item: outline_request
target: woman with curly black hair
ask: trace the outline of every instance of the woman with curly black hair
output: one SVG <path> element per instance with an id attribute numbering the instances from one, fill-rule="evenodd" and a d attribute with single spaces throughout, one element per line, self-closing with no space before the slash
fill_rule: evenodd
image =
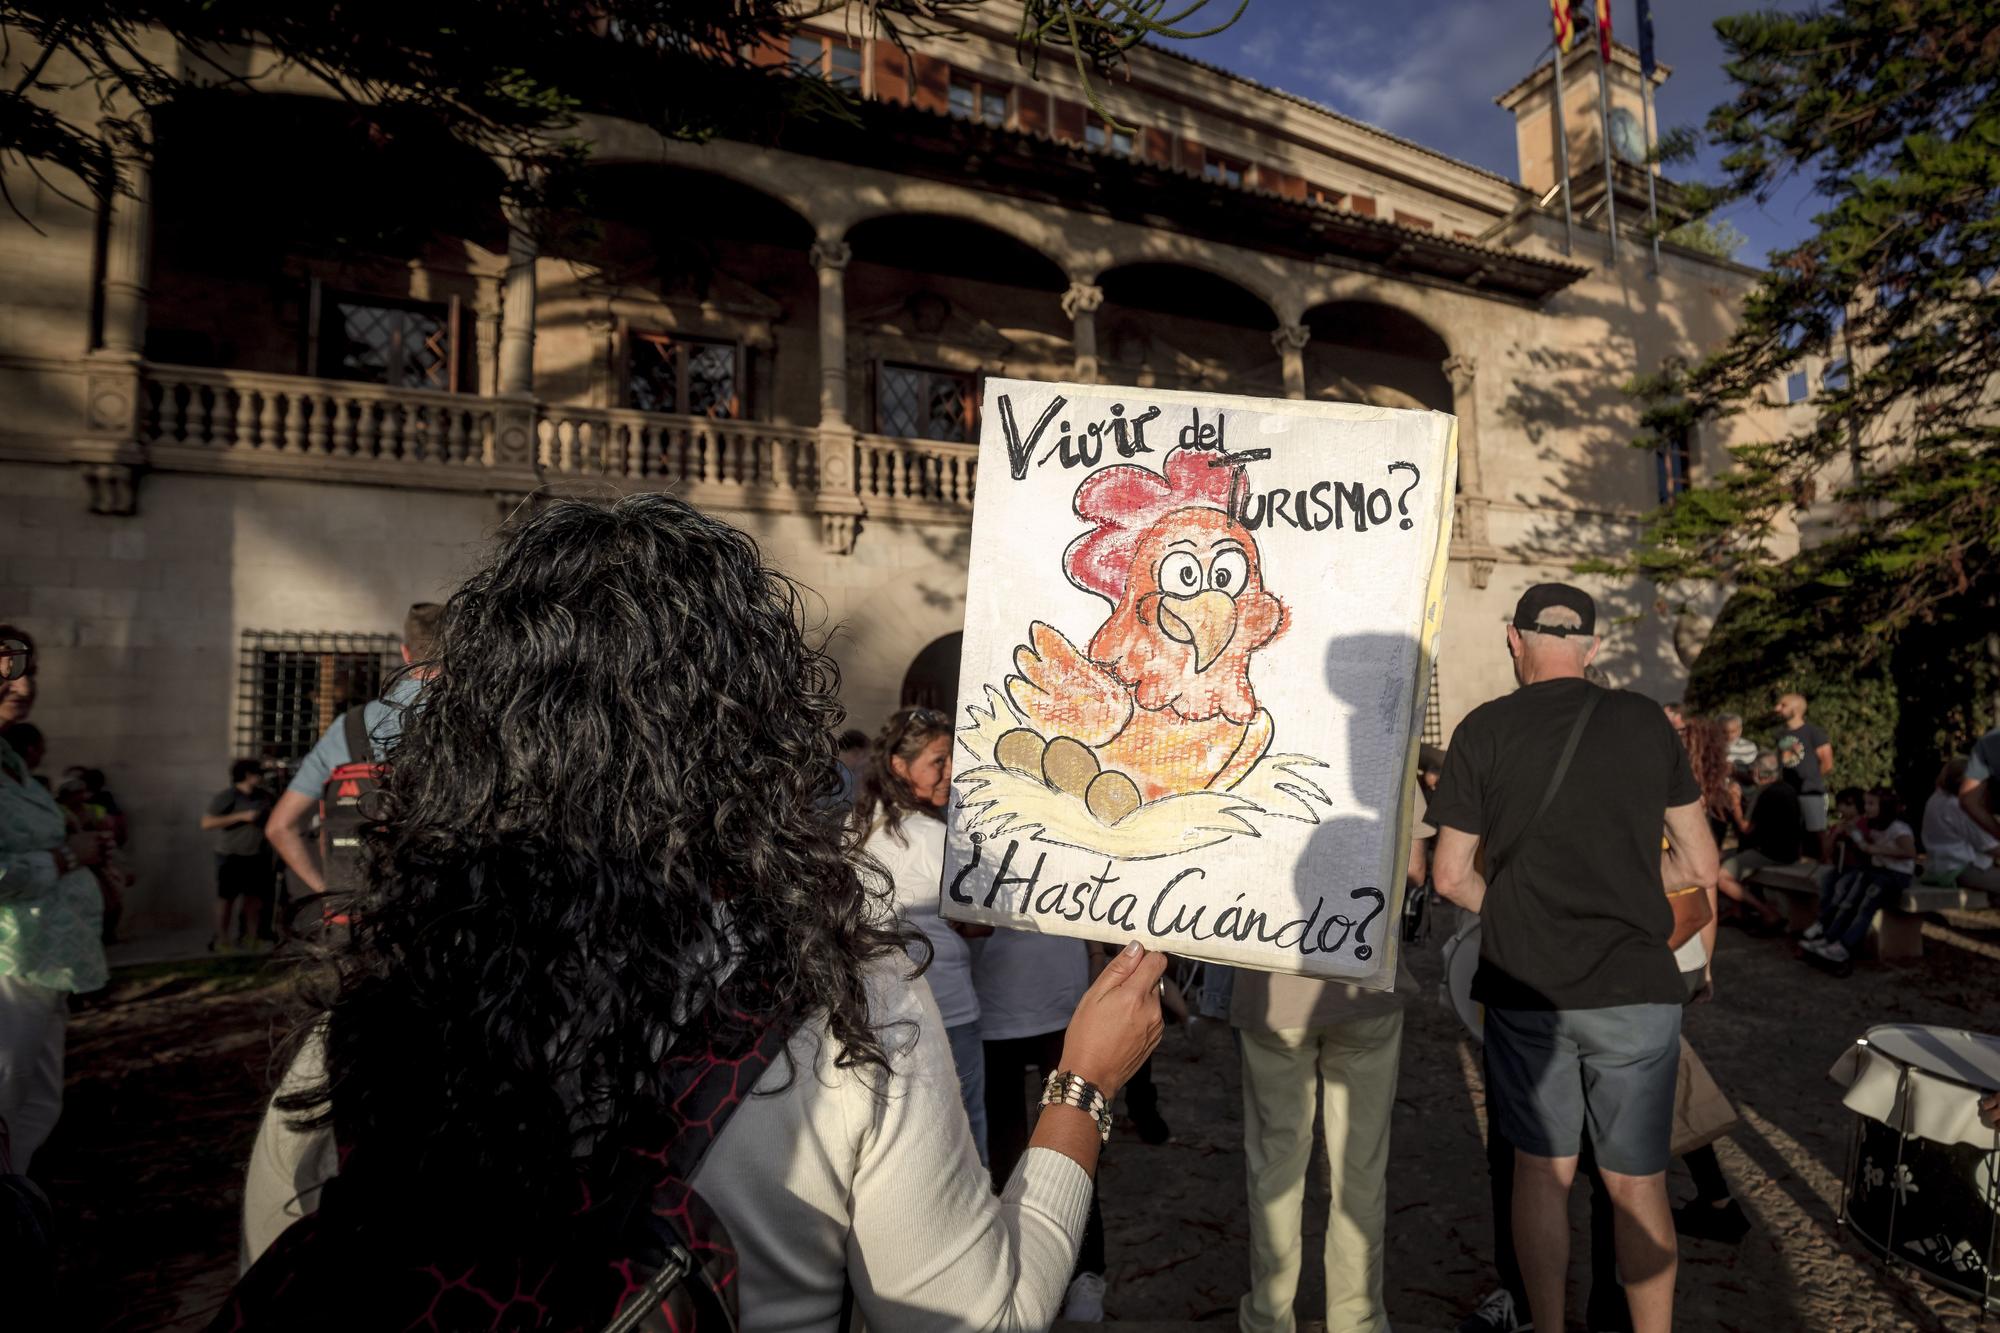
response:
<path id="1" fill-rule="evenodd" d="M 925 973 L 941 1016 L 959 1080 L 960 1092 L 980 1162 L 988 1159 L 983 1046 L 969 941 L 992 935 L 991 927 L 945 921 L 938 911 L 946 847 L 943 811 L 950 791 L 952 730 L 948 716 L 929 708 L 905 708 L 892 715 L 875 740 L 855 801 L 852 824 L 866 855 L 888 873 L 896 904 L 904 920 L 922 934 L 929 958 Z"/>
<path id="2" fill-rule="evenodd" d="M 374 1329 L 399 1275 L 447 1270 L 425 1246 L 525 1254 L 512 1293 L 478 1297 L 541 1312 L 492 1327 L 600 1328 L 603 1310 L 546 1309 L 566 1287 L 546 1277 L 545 1252 L 657 1200 L 673 1136 L 702 1126 L 683 1117 L 686 1068 L 730 1072 L 769 1048 L 777 1053 L 691 1176 L 734 1242 L 744 1329 L 835 1329 L 848 1285 L 874 1328 L 1045 1328 L 1054 1317 L 1083 1227 L 1100 1140 L 1097 1117 L 1069 1105 L 1050 1105 L 1004 1197 L 992 1195 L 973 1150 L 938 1009 L 911 973 L 892 902 L 843 852 L 834 750 L 836 671 L 801 633 L 799 595 L 742 533 L 666 496 L 636 496 L 611 506 L 557 501 L 525 521 L 447 603 L 431 682 L 405 726 L 366 851 L 367 877 L 300 1053 L 261 1131 L 246 1194 L 246 1249 L 281 1259 L 346 1226 L 368 1270 L 335 1294 L 350 1306 L 379 1302 L 338 1327 Z M 1158 1041 L 1160 957 L 1133 948 L 1090 990 L 1072 1023 L 1063 1068 L 1108 1101 Z M 323 1215 L 276 1233 L 324 1200 Z"/>

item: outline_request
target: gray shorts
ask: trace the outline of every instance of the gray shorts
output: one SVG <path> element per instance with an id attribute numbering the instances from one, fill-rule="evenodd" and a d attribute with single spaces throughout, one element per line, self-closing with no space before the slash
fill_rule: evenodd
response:
<path id="1" fill-rule="evenodd" d="M 1799 798 L 1803 827 L 1810 832 L 1824 832 L 1828 826 L 1828 796 L 1824 793 L 1802 793 Z"/>
<path id="2" fill-rule="evenodd" d="M 1486 1009 L 1484 1036 L 1488 1102 L 1502 1137 L 1520 1151 L 1539 1157 L 1570 1157 L 1578 1155 L 1586 1127 L 1599 1166 L 1616 1174 L 1642 1176 L 1664 1171 L 1669 1166 L 1682 1008 L 1673 1004 L 1643 1004 L 1584 1010 Z"/>

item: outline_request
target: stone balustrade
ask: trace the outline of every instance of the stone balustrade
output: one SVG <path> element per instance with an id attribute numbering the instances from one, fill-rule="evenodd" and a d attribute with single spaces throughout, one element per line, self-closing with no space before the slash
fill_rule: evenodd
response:
<path id="1" fill-rule="evenodd" d="M 521 398 L 483 397 L 304 377 L 144 363 L 141 367 L 134 461 L 158 469 L 447 489 L 482 489 L 515 496 L 541 487 L 582 492 L 668 490 L 714 508 L 866 515 L 917 521 L 969 522 L 978 451 L 974 445 L 856 435 L 847 431 L 543 403 Z M 821 469 L 821 450 L 851 451 L 852 467 Z"/>
<path id="2" fill-rule="evenodd" d="M 195 461 L 202 457 L 229 462 L 282 459 L 311 467 L 330 462 L 389 468 L 401 477 L 432 470 L 477 470 L 493 464 L 493 404 L 489 401 L 456 394 L 289 376 L 150 365 L 145 369 L 138 441 L 156 466 Z"/>
<path id="3" fill-rule="evenodd" d="M 856 438 L 856 491 L 871 513 L 918 519 L 956 516 L 962 520 L 969 518 L 976 488 L 977 445 L 863 435 Z"/>

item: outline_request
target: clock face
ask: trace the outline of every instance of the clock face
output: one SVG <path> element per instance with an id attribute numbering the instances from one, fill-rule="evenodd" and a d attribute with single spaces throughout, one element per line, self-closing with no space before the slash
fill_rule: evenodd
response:
<path id="1" fill-rule="evenodd" d="M 1628 109 L 1618 108 L 1611 111 L 1610 128 L 1612 146 L 1617 156 L 1626 162 L 1637 165 L 1644 163 L 1648 149 L 1638 120 Z"/>

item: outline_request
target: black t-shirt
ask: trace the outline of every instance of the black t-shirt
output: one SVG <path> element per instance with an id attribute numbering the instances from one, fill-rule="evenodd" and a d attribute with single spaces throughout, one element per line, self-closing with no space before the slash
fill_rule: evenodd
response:
<path id="1" fill-rule="evenodd" d="M 1644 1003 L 1681 1004 L 1686 990 L 1667 945 L 1674 921 L 1660 873 L 1665 810 L 1701 800 L 1684 748 L 1656 702 L 1629 691 L 1607 690 L 1579 740 L 1569 771 L 1533 831 L 1521 836 L 1540 803 L 1578 711 L 1595 687 L 1578 677 L 1531 684 L 1473 710 L 1457 727 L 1430 811 L 1432 822 L 1481 837 L 1490 848 L 1509 853 L 1507 865 L 1488 865 L 1481 956 L 1472 996 L 1488 1006 L 1519 1009 L 1585 1009 Z"/>
<path id="2" fill-rule="evenodd" d="M 1818 747 L 1830 744 L 1830 735 L 1822 728 L 1808 721 L 1783 732 L 1783 736 L 1796 737 L 1803 746 L 1804 754 L 1796 768 L 1800 781 L 1800 789 L 1803 794 L 1826 794 L 1826 786 L 1818 755 Z"/>
<path id="3" fill-rule="evenodd" d="M 1756 787 L 1747 814 L 1751 829 L 1742 839 L 1745 848 L 1763 855 L 1776 864 L 1790 864 L 1797 861 L 1801 854 L 1803 823 L 1798 793 L 1784 780 Z"/>
<path id="4" fill-rule="evenodd" d="M 212 816 L 223 816 L 247 810 L 257 811 L 259 818 L 215 831 L 215 844 L 218 855 L 258 855 L 263 853 L 264 825 L 275 799 L 268 791 L 260 787 L 246 794 L 231 786 L 216 794 L 208 804 L 207 813 Z"/>

